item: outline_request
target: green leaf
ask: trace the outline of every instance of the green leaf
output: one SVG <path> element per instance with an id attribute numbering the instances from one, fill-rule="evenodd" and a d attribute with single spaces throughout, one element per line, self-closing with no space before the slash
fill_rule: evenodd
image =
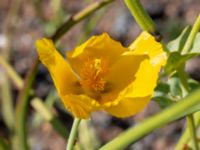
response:
<path id="1" fill-rule="evenodd" d="M 153 100 L 159 105 L 161 109 L 163 109 L 170 106 L 175 103 L 176 103 L 176 102 L 166 97 L 154 97 Z"/>
<path id="2" fill-rule="evenodd" d="M 181 52 L 181 50 L 182 50 L 185 43 L 187 39 L 187 37 L 188 37 L 191 30 L 191 27 L 189 26 L 187 26 L 178 37 L 174 40 L 173 40 L 167 44 L 167 48 L 168 48 L 170 52 L 177 52 L 177 51 Z"/>
<path id="3" fill-rule="evenodd" d="M 176 70 L 180 65 L 184 63 L 189 59 L 193 57 L 198 55 L 198 53 L 193 53 L 181 55 L 179 52 L 171 52 L 169 55 L 167 63 L 164 69 L 164 74 L 167 74 L 172 72 Z"/>
<path id="4" fill-rule="evenodd" d="M 160 97 L 164 96 L 168 94 L 170 90 L 169 84 L 161 82 L 157 84 L 157 86 L 154 91 L 156 91 L 154 93 L 154 97 Z"/>
<path id="5" fill-rule="evenodd" d="M 197 90 L 195 89 L 199 88 L 200 84 L 199 82 L 193 79 L 189 79 L 188 82 L 191 92 L 192 91 Z"/>
<path id="6" fill-rule="evenodd" d="M 167 81 L 170 86 L 170 93 L 172 97 L 177 97 L 175 98 L 180 99 L 182 96 L 182 91 L 180 79 L 176 76 L 171 77 L 168 81 Z"/>
<path id="7" fill-rule="evenodd" d="M 175 101 L 174 100 L 170 98 L 169 94 L 170 92 L 170 84 L 166 82 L 165 83 L 161 82 L 159 83 L 158 83 L 156 88 L 155 89 L 153 100 L 159 105 L 161 109 L 163 109 L 175 103 Z"/>

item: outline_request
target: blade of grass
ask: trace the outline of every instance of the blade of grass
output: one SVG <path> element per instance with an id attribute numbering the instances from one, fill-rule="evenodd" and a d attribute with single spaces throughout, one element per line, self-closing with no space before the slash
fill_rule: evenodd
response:
<path id="1" fill-rule="evenodd" d="M 134 17 L 139 26 L 144 30 L 149 32 L 155 35 L 158 33 L 156 26 L 154 22 L 146 11 L 143 7 L 139 0 L 126 0 L 124 1 L 127 6 L 129 9 L 131 13 Z"/>
<path id="2" fill-rule="evenodd" d="M 22 89 L 23 85 L 23 81 L 21 77 L 20 77 L 9 63 L 1 56 L 0 57 L 0 64 L 5 68 L 6 72 L 8 75 L 12 80 L 18 89 Z"/>
<path id="3" fill-rule="evenodd" d="M 186 128 L 178 142 L 175 148 L 175 150 L 182 150 L 183 149 L 185 145 L 187 145 L 190 140 L 190 136 L 189 127 L 186 127 Z M 196 126 L 200 125 L 200 112 L 198 112 L 194 114 L 194 118 L 195 126 Z"/>
<path id="4" fill-rule="evenodd" d="M 6 75 L 5 74 L 1 76 L 2 82 L 0 89 L 1 89 L 1 93 L 2 107 L 1 105 L 2 115 L 3 119 L 6 125 L 11 132 L 12 133 L 14 128 L 14 124 L 15 116 L 14 118 L 13 100 L 11 90 L 10 83 Z M 1 74 L 3 74 L 2 72 Z"/>

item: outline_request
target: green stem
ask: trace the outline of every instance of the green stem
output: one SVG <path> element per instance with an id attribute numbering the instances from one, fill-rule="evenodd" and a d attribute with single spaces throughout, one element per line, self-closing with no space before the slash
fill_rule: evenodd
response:
<path id="1" fill-rule="evenodd" d="M 187 109 L 188 111 L 188 108 L 192 109 L 193 108 L 200 102 L 200 94 L 199 96 L 200 89 L 197 90 L 190 94 L 186 97 L 173 105 L 171 107 L 167 108 L 161 112 L 153 116 L 136 126 L 131 128 L 128 130 L 124 132 L 113 140 L 102 147 L 101 146 L 100 150 L 106 150 L 121 149 L 125 149 L 128 145 L 133 143 L 151 132 L 156 129 L 162 126 L 188 114 Z M 194 112 L 189 112 L 192 113 Z"/>
<path id="2" fill-rule="evenodd" d="M 200 15 L 199 15 L 196 20 L 189 35 L 187 40 L 182 51 L 182 54 L 188 54 L 186 53 L 190 52 L 192 46 L 197 33 L 198 33 L 198 32 L 200 28 Z"/>
<path id="3" fill-rule="evenodd" d="M 144 8 L 142 6 L 139 0 L 125 0 L 125 3 L 134 17 L 135 19 L 142 29 L 156 35 L 158 32 L 156 28 L 156 25 L 155 24 Z"/>
<path id="4" fill-rule="evenodd" d="M 75 118 L 73 123 L 69 138 L 67 145 L 66 150 L 73 150 L 74 144 L 75 144 L 75 140 L 77 135 L 78 129 L 81 119 Z"/>
<path id="5" fill-rule="evenodd" d="M 190 134 L 192 138 L 193 142 L 193 147 L 196 149 L 194 150 L 199 150 L 198 142 L 196 132 L 196 127 L 195 127 L 193 114 L 189 115 L 187 117 L 187 125 L 189 128 Z"/>
<path id="6" fill-rule="evenodd" d="M 192 46 L 197 33 L 200 27 L 200 15 L 199 15 L 196 20 L 189 35 L 185 44 L 184 45 L 182 52 L 182 54 L 188 54 Z M 199 150 L 198 142 L 196 132 L 196 128 L 194 122 L 194 117 L 192 113 L 191 115 L 187 116 L 187 122 L 191 138 L 192 138 L 193 146 L 196 149 L 194 150 Z M 182 96 L 185 97 L 189 92 L 189 86 L 187 82 L 187 76 L 184 70 L 185 66 L 185 64 L 184 64 L 178 68 L 178 74 L 181 81 L 182 88 L 183 94 Z M 179 141 L 178 143 L 180 143 Z"/>
<path id="7" fill-rule="evenodd" d="M 23 85 L 23 81 L 13 68 L 1 55 L 0 57 L 0 64 L 5 68 L 8 75 L 12 80 L 14 82 L 18 89 L 22 89 Z"/>
<path id="8" fill-rule="evenodd" d="M 23 89 L 20 93 L 17 99 L 16 114 L 16 131 L 18 142 L 18 146 L 17 147 L 21 149 L 19 150 L 28 150 L 27 136 L 27 132 L 26 121 L 28 111 L 29 99 L 29 92 L 31 88 L 36 75 L 36 71 L 38 67 L 39 63 L 39 61 L 35 61 L 35 63 L 31 69 L 30 71 L 29 69 L 28 75 L 26 79 L 24 88 Z"/>
<path id="9" fill-rule="evenodd" d="M 182 150 L 183 149 L 184 145 L 187 145 L 190 139 L 190 135 L 189 128 L 187 125 L 187 127 L 179 140 L 175 148 L 175 150 Z M 198 126 L 200 123 L 200 112 L 199 111 L 194 114 L 194 118 L 195 126 Z"/>
<path id="10" fill-rule="evenodd" d="M 2 114 L 3 119 L 6 125 L 11 133 L 14 131 L 14 124 L 15 120 L 14 111 L 13 97 L 10 88 L 11 90 L 11 85 L 9 81 L 9 78 L 5 75 L 7 74 L 0 73 L 2 76 L 1 75 L 2 83 L 0 88 L 0 92 L 2 103 L 0 104 L 2 104 L 1 108 Z"/>
<path id="11" fill-rule="evenodd" d="M 195 127 L 193 114 L 192 114 L 190 115 L 189 115 L 185 118 L 187 118 L 187 124 L 189 128 L 190 136 L 192 138 L 193 146 L 195 149 L 195 150 L 199 150 L 197 137 L 196 132 L 196 127 Z M 188 95 L 189 91 L 189 86 L 187 82 L 187 76 L 184 70 L 185 64 L 184 64 L 178 68 L 178 74 L 181 82 L 182 92 L 183 92 L 182 97 L 184 97 Z"/>
<path id="12" fill-rule="evenodd" d="M 95 2 L 84 9 L 75 15 L 68 18 L 68 20 L 61 26 L 60 27 L 55 33 L 52 37 L 53 41 L 55 42 L 64 34 L 72 27 L 79 22 L 85 18 L 92 14 L 97 10 L 110 3 L 114 1 L 115 0 L 102 0 L 104 1 L 96 2 Z"/>

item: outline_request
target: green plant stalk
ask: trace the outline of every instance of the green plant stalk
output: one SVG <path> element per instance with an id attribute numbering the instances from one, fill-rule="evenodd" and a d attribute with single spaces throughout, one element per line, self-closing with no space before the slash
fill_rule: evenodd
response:
<path id="1" fill-rule="evenodd" d="M 134 17 L 137 22 L 142 29 L 151 33 L 155 35 L 158 33 L 157 28 L 156 30 L 156 26 L 155 24 L 149 15 L 146 11 L 142 6 L 139 0 L 125 0 L 125 3 L 129 9 L 131 13 Z"/>
<path id="2" fill-rule="evenodd" d="M 75 144 L 75 140 L 77 136 L 78 129 L 81 119 L 75 118 L 74 120 L 70 134 L 67 145 L 66 150 L 73 150 L 74 144 Z"/>
<path id="3" fill-rule="evenodd" d="M 191 139 L 192 137 L 193 147 L 196 149 L 194 150 L 199 150 L 198 142 L 196 132 L 196 128 L 195 126 L 193 114 L 191 114 L 186 117 L 187 121 L 187 125 L 189 129 L 190 135 Z M 189 86 L 187 82 L 187 76 L 184 70 L 185 64 L 182 65 L 182 67 L 181 65 L 179 69 L 178 67 L 178 73 L 181 83 L 182 90 L 183 94 L 182 97 L 184 97 L 188 95 L 189 91 Z"/>
<path id="4" fill-rule="evenodd" d="M 94 150 L 98 149 L 98 148 L 100 145 L 100 143 L 95 133 L 95 129 L 94 128 L 91 124 L 91 120 L 82 120 L 80 125 L 79 126 L 79 136 L 78 138 L 79 142 L 78 144 L 82 146 L 80 147 L 84 150 Z"/>
<path id="5" fill-rule="evenodd" d="M 190 134 L 189 127 L 187 127 L 179 140 L 175 148 L 175 150 L 182 150 L 184 147 L 184 145 L 187 145 L 190 139 Z M 194 118 L 195 126 L 198 126 L 200 123 L 200 112 L 198 112 L 194 114 Z"/>
<path id="6" fill-rule="evenodd" d="M 199 150 L 198 141 L 196 133 L 196 127 L 195 127 L 193 114 L 191 114 L 187 116 L 187 125 L 189 128 L 190 134 L 192 138 L 193 146 L 195 149 L 195 150 Z"/>
<path id="7" fill-rule="evenodd" d="M 159 113 L 147 119 L 138 125 L 129 129 L 121 134 L 113 140 L 102 147 L 101 146 L 100 150 L 107 150 L 120 149 L 124 149 L 129 145 L 135 142 L 141 138 L 148 134 L 154 130 L 160 127 L 177 119 L 186 115 L 188 115 L 186 112 L 186 111 L 189 107 L 191 109 L 200 102 L 200 94 L 199 96 L 200 89 L 198 89 L 183 99 L 171 106 L 172 107 L 167 108 Z M 189 112 L 192 113 L 194 112 Z"/>
<path id="8" fill-rule="evenodd" d="M 97 15 L 94 16 L 90 16 L 85 20 L 84 25 L 84 29 L 83 33 L 82 33 L 80 38 L 78 44 L 83 43 L 91 33 L 92 31 L 96 26 L 99 21 L 103 16 L 105 14 L 102 12 L 105 12 L 105 9 L 100 9 L 102 10 L 95 14 Z"/>
<path id="9" fill-rule="evenodd" d="M 0 57 L 0 64 L 5 68 L 8 75 L 12 80 L 17 87 L 18 89 L 22 89 L 23 85 L 23 80 L 21 78 L 16 72 L 10 64 L 1 56 Z"/>
<path id="10" fill-rule="evenodd" d="M 195 37 L 198 32 L 198 31 L 200 28 L 200 15 L 199 15 L 196 20 L 188 37 L 182 51 L 182 54 L 186 54 L 189 53 L 194 41 Z M 196 133 L 196 128 L 194 123 L 194 119 L 193 115 L 189 115 L 188 117 L 187 115 L 187 122 L 191 138 L 192 138 L 193 145 L 195 149 L 195 150 L 199 150 L 198 141 Z M 183 97 L 187 95 L 188 95 L 189 91 L 189 87 L 187 81 L 187 76 L 184 70 L 185 64 L 183 64 L 178 70 L 178 74 L 181 81 L 183 94 Z M 178 142 L 178 146 L 177 144 L 176 148 L 182 147 L 181 143 L 184 143 L 182 142 Z M 180 138 L 181 140 L 181 141 L 185 138 Z"/>
<path id="11" fill-rule="evenodd" d="M 47 121 L 51 123 L 51 124 L 54 128 L 63 138 L 67 139 L 68 135 L 68 134 L 64 126 L 56 117 L 47 107 L 48 106 L 45 106 L 41 99 L 37 98 L 33 98 L 35 99 L 32 99 L 31 103 L 34 109 Z"/>
<path id="12" fill-rule="evenodd" d="M 1 111 L 2 109 L 2 114 L 3 120 L 4 120 L 6 125 L 11 133 L 13 132 L 14 126 L 14 119 L 15 121 L 14 113 L 13 104 L 14 106 L 13 101 L 12 94 L 10 90 L 11 89 L 10 87 L 10 83 L 8 78 L 5 73 L 1 78 L 3 81 L 1 87 L 0 86 L 1 94 L 2 106 Z M 2 72 L 1 74 L 3 74 Z"/>
<path id="13" fill-rule="evenodd" d="M 186 54 L 190 52 L 192 46 L 197 33 L 198 33 L 198 32 L 200 28 L 200 16 L 199 14 L 193 26 L 191 31 L 185 44 L 182 51 L 182 54 Z"/>
<path id="14" fill-rule="evenodd" d="M 9 62 L 10 58 L 11 46 L 11 41 L 13 41 L 13 32 L 15 29 L 15 24 L 19 10 L 20 9 L 22 0 L 16 0 L 11 2 L 10 8 L 6 16 L 5 21 L 1 24 L 2 26 L 2 31 L 3 31 L 7 41 L 6 45 L 3 48 L 1 55 L 2 58 Z M 3 84 L 1 88 L 2 92 L 2 109 L 3 113 L 2 113 L 4 121 L 9 129 L 10 133 L 10 137 L 8 138 L 12 139 L 13 137 L 15 119 L 14 112 L 14 108 L 12 96 L 12 91 L 10 82 L 8 77 L 6 75 L 3 80 L 4 83 Z"/>
<path id="15" fill-rule="evenodd" d="M 29 99 L 28 101 L 29 96 L 29 92 L 31 88 L 35 78 L 37 70 L 39 63 L 40 62 L 36 60 L 35 63 L 31 69 L 28 73 L 27 79 L 26 77 L 25 85 L 22 91 L 19 95 L 17 99 L 16 116 L 16 133 L 18 141 L 18 146 L 16 147 L 20 150 L 27 150 L 29 149 L 27 141 L 27 133 L 26 120 L 28 111 Z"/>
<path id="16" fill-rule="evenodd" d="M 18 145 L 17 147 L 21 150 L 27 150 L 28 148 L 27 137 L 26 124 L 26 120 L 28 111 L 29 99 L 28 101 L 29 96 L 29 92 L 32 86 L 36 74 L 38 69 L 39 60 L 40 59 L 36 58 L 32 67 L 26 76 L 26 82 L 25 82 L 23 90 L 20 93 L 17 101 L 16 116 L 16 129 L 17 141 Z M 90 5 L 90 6 L 84 9 L 84 10 L 73 16 L 69 19 L 59 28 L 57 30 L 53 36 L 51 38 L 55 43 L 63 35 L 72 28 L 72 27 L 85 18 L 89 15 L 92 14 L 99 9 L 113 1 L 114 0 L 105 0 L 100 2 L 99 2 L 94 5 Z"/>
<path id="17" fill-rule="evenodd" d="M 104 1 L 96 2 L 95 2 L 84 9 L 75 15 L 68 18 L 68 20 L 61 26 L 60 27 L 55 33 L 52 37 L 53 41 L 55 42 L 64 34 L 73 26 L 79 22 L 95 12 L 97 10 L 110 3 L 114 1 L 115 0 L 102 0 Z"/>

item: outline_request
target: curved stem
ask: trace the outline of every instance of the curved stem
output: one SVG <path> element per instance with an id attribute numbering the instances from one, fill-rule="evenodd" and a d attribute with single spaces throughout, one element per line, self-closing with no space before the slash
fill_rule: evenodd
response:
<path id="1" fill-rule="evenodd" d="M 184 147 L 184 145 L 187 145 L 190 140 L 190 133 L 188 125 L 181 137 L 177 143 L 176 148 L 175 146 L 175 150 L 182 150 Z M 199 111 L 194 114 L 194 118 L 195 126 L 198 126 L 200 123 L 200 111 Z"/>
<path id="2" fill-rule="evenodd" d="M 187 125 L 189 129 L 190 135 L 191 139 L 192 137 L 193 147 L 196 149 L 194 150 L 199 150 L 198 142 L 196 132 L 196 128 L 194 122 L 194 118 L 193 114 L 191 114 L 186 117 L 187 119 Z M 178 69 L 178 73 L 181 83 L 183 95 L 182 93 L 183 98 L 184 97 L 188 95 L 189 91 L 189 86 L 187 82 L 187 76 L 184 70 L 184 68 L 185 64 L 184 64 Z"/>
<path id="3" fill-rule="evenodd" d="M 198 33 L 198 32 L 200 28 L 200 15 L 199 15 L 196 20 L 189 35 L 187 40 L 182 51 L 182 54 L 187 54 L 190 50 L 192 46 L 197 33 Z"/>
<path id="4" fill-rule="evenodd" d="M 73 150 L 74 145 L 77 134 L 78 129 L 81 119 L 75 118 L 73 124 L 70 134 L 68 142 L 66 149 L 67 150 Z"/>
<path id="5" fill-rule="evenodd" d="M 144 8 L 142 6 L 139 0 L 125 0 L 125 3 L 129 9 L 131 13 L 134 17 L 136 21 L 142 29 L 156 35 L 158 32 L 156 28 L 156 25 L 155 24 Z"/>
<path id="6" fill-rule="evenodd" d="M 193 147 L 194 145 L 195 150 L 199 150 L 198 142 L 196 132 L 196 127 L 195 127 L 193 114 L 189 115 L 187 117 L 187 125 L 189 128 L 190 134 L 192 138 L 193 142 Z"/>
<path id="7" fill-rule="evenodd" d="M 13 81 L 15 85 L 15 87 L 16 85 L 18 89 L 22 89 L 23 85 L 23 80 L 22 79 L 16 72 L 13 68 L 6 60 L 7 59 L 4 59 L 1 55 L 0 58 L 0 63 L 6 70 L 8 75 Z"/>
<path id="8" fill-rule="evenodd" d="M 196 20 L 191 31 L 185 44 L 182 51 L 182 54 L 188 54 L 193 44 L 196 34 L 197 34 L 200 27 L 200 15 L 199 15 Z M 191 139 L 192 137 L 193 147 L 196 149 L 194 150 L 199 150 L 198 142 L 196 133 L 196 129 L 194 121 L 194 117 L 192 113 L 191 115 L 187 116 L 187 123 L 190 134 Z M 182 88 L 183 94 L 182 96 L 185 97 L 189 92 L 189 86 L 187 82 L 187 76 L 184 70 L 185 64 L 184 64 L 178 68 L 178 74 L 181 81 Z M 182 143 L 183 142 L 178 142 L 178 146 L 177 144 L 176 149 L 182 147 L 180 143 Z M 186 138 L 181 138 L 181 140 L 185 139 Z"/>
<path id="9" fill-rule="evenodd" d="M 64 34 L 72 27 L 76 24 L 84 19 L 95 12 L 96 11 L 106 5 L 114 1 L 115 0 L 104 0 L 100 2 L 95 2 L 84 9 L 78 13 L 74 15 L 69 17 L 67 21 L 61 26 L 59 28 L 51 38 L 55 43 L 63 34 Z"/>

